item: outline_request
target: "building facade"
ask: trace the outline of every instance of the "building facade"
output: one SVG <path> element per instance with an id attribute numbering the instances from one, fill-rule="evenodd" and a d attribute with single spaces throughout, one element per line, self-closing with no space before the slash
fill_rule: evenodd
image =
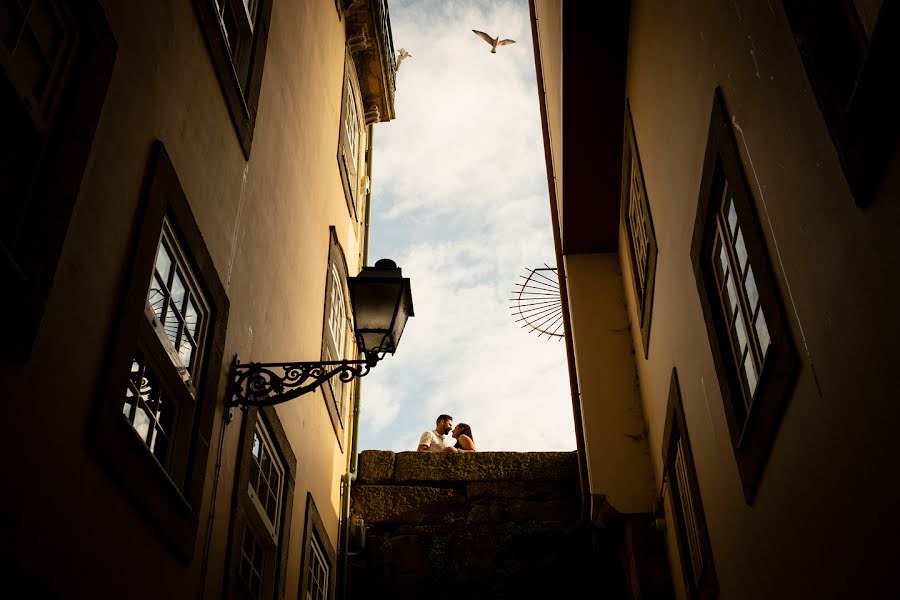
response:
<path id="1" fill-rule="evenodd" d="M 898 5 L 893 2 L 622 2 L 588 3 L 533 0 L 531 6 L 552 211 L 567 323 L 570 366 L 585 499 L 595 523 L 604 527 L 619 515 L 652 514 L 666 537 L 674 595 L 685 598 L 884 597 L 899 553 L 891 510 L 898 500 L 894 427 L 900 418 L 891 371 L 900 356 L 893 341 L 900 329 L 894 310 L 900 264 L 895 234 L 900 218 L 900 155 L 897 151 L 896 82 L 891 69 L 897 55 Z"/>
<path id="2" fill-rule="evenodd" d="M 288 404 L 244 411 L 226 408 L 232 363 L 356 359 L 347 283 L 366 264 L 373 125 L 394 119 L 395 62 L 387 3 L 383 0 L 292 2 L 273 0 L 208 0 L 125 3 L 102 0 L 10 0 L 0 9 L 3 117 L 3 330 L 0 362 L 8 427 L 3 439 L 4 473 L 2 556 L 5 588 L 21 592 L 15 597 L 102 598 L 331 598 L 339 581 L 342 517 L 355 434 L 356 384 L 334 381 Z"/>

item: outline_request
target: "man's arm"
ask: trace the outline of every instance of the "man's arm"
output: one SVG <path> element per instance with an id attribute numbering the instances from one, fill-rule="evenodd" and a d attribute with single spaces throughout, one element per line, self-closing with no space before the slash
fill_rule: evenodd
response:
<path id="1" fill-rule="evenodd" d="M 420 437 L 419 443 L 417 449 L 418 452 L 423 452 L 428 451 L 430 446 L 430 442 L 431 432 L 425 431 Z"/>
<path id="2" fill-rule="evenodd" d="M 426 444 L 419 444 L 417 450 L 419 452 L 424 452 L 428 451 L 429 446 Z"/>

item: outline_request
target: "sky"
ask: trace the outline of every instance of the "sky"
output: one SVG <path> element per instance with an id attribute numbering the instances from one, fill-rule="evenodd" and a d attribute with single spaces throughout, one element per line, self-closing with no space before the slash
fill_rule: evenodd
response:
<path id="1" fill-rule="evenodd" d="M 437 415 L 446 413 L 470 425 L 479 451 L 527 451 L 574 450 L 576 446 L 564 342 L 524 330 L 511 313 L 509 298 L 527 269 L 555 263 L 528 4 L 524 1 L 426 0 L 392 0 L 389 5 L 395 49 L 406 48 L 413 56 L 404 60 L 397 74 L 396 119 L 374 126 L 374 137 L 369 265 L 382 258 L 393 258 L 411 280 L 415 316 L 409 320 L 395 355 L 386 357 L 362 382 L 359 449 L 415 450 L 421 433 L 434 428 Z M 517 41 L 491 54 L 489 45 L 471 31 L 475 29 Z"/>

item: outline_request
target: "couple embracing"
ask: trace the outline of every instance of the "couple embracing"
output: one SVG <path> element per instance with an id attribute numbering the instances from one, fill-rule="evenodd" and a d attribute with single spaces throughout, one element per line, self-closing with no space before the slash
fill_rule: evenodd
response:
<path id="1" fill-rule="evenodd" d="M 453 419 L 450 415 L 442 414 L 436 419 L 436 429 L 424 432 L 420 438 L 417 451 L 422 452 L 476 452 L 472 431 L 469 425 L 460 423 L 453 427 Z M 446 433 L 451 433 L 452 437 L 456 439 L 455 445 L 451 445 L 453 440 L 445 440 Z"/>

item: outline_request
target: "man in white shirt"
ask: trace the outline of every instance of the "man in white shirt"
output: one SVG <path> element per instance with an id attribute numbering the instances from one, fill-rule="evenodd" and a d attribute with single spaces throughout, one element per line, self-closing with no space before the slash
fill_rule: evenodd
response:
<path id="1" fill-rule="evenodd" d="M 435 430 L 425 432 L 421 435 L 417 451 L 422 452 L 442 452 L 446 450 L 447 444 L 445 441 L 445 437 L 453 428 L 451 415 L 442 414 L 437 418 Z"/>

